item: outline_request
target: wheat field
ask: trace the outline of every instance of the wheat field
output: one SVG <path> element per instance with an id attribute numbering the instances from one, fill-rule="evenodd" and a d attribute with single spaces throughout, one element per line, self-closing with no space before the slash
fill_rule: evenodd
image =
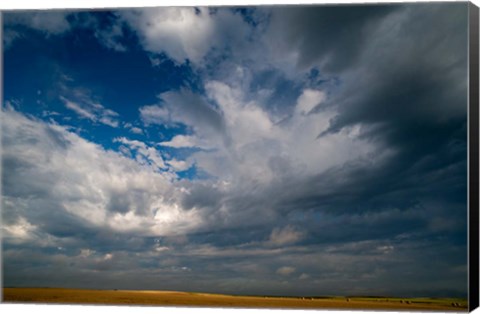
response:
<path id="1" fill-rule="evenodd" d="M 75 304 L 142 305 L 173 306 L 222 307 L 251 308 L 330 309 L 370 309 L 375 310 L 442 311 L 467 311 L 467 301 L 463 299 L 441 299 L 419 298 L 402 299 L 398 298 L 352 297 L 270 297 L 258 296 L 240 296 L 216 294 L 169 291 L 114 290 L 94 290 L 51 288 L 3 288 L 3 301 L 14 303 L 42 303 Z"/>

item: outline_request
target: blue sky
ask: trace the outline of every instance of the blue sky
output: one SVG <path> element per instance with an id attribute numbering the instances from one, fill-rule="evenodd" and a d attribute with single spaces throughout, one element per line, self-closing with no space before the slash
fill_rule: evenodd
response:
<path id="1" fill-rule="evenodd" d="M 3 11 L 4 101 L 2 109 L 3 260 L 5 286 L 53 286 L 87 288 L 156 289 L 248 294 L 434 296 L 467 296 L 466 182 L 467 178 L 467 3 L 350 6 L 236 7 L 181 7 L 86 11 Z"/>

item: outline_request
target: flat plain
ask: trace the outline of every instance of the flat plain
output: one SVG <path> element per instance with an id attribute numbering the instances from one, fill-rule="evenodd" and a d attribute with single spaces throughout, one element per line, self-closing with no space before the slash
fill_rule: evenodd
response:
<path id="1" fill-rule="evenodd" d="M 16 303 L 29 303 L 82 304 L 127 305 L 187 306 L 206 307 L 262 308 L 319 309 L 360 309 L 383 310 L 428 311 L 448 311 L 463 312 L 467 311 L 467 303 L 466 299 L 446 298 L 395 298 L 373 297 L 288 297 L 266 296 L 243 296 L 189 292 L 137 290 L 95 290 L 52 288 L 3 288 L 3 302 Z"/>

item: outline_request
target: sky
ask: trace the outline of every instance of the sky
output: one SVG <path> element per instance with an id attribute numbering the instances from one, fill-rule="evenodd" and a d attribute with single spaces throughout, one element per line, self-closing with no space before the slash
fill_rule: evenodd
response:
<path id="1" fill-rule="evenodd" d="M 109 10 L 3 12 L 2 187 L 3 285 L 114 289 L 152 289 L 266 295 L 467 296 L 467 57 L 468 3 L 431 3 L 427 4 L 222 7 L 174 7 Z"/>

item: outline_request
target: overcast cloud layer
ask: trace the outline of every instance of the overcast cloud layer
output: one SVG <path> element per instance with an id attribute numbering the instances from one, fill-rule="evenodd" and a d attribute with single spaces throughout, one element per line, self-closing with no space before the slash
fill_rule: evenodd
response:
<path id="1" fill-rule="evenodd" d="M 4 12 L 5 101 L 2 107 L 2 222 L 4 286 L 54 286 L 83 288 L 152 289 L 248 294 L 309 295 L 467 296 L 467 3 L 461 3 L 348 6 L 215 8 L 168 8 L 89 12 Z"/>

